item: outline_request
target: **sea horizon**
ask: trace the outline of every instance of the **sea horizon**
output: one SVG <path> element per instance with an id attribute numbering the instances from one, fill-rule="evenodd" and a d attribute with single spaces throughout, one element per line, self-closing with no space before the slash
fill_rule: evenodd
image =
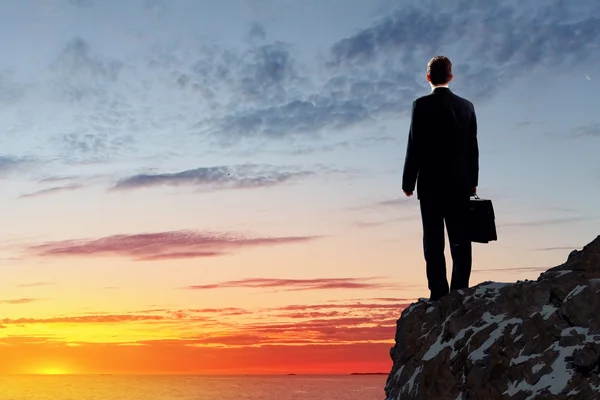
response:
<path id="1" fill-rule="evenodd" d="M 265 377 L 272 376 L 363 376 L 388 375 L 388 372 L 363 372 L 341 373 L 295 373 L 255 373 L 245 374 L 241 373 L 233 374 L 224 374 L 188 373 L 182 374 L 184 373 L 62 373 L 58 374 L 46 373 L 40 373 L 36 374 L 32 373 L 24 373 L 20 374 L 16 373 L 12 374 L 8 373 L 0 374 L 0 377 L 11 376 L 38 376 L 53 377 L 76 376 L 105 376 L 109 375 L 120 376 L 194 376 L 215 377 L 226 376 L 224 377 L 257 376 Z"/>
<path id="2" fill-rule="evenodd" d="M 72 399 L 103 400 L 121 399 L 134 400 L 237 400 L 242 396 L 248 400 L 312 400 L 321 398 L 326 399 L 363 400 L 384 398 L 385 376 L 319 375 L 226 375 L 115 375 L 81 374 L 79 375 L 38 375 L 0 376 L 0 390 L 3 400 L 68 400 Z"/>

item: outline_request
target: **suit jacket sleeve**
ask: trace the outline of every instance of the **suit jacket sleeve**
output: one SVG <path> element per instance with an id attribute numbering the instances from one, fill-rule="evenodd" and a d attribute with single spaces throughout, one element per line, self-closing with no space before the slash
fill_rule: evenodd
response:
<path id="1" fill-rule="evenodd" d="M 477 134 L 477 126 L 476 113 L 473 107 L 472 115 L 469 132 L 469 142 L 468 163 L 469 171 L 470 175 L 471 187 L 478 187 L 479 163 L 479 154 Z"/>
<path id="2" fill-rule="evenodd" d="M 403 173 L 402 190 L 406 192 L 413 192 L 415 188 L 419 170 L 418 149 L 418 117 L 416 105 L 416 101 L 413 101 L 412 106 L 412 112 L 405 160 Z"/>

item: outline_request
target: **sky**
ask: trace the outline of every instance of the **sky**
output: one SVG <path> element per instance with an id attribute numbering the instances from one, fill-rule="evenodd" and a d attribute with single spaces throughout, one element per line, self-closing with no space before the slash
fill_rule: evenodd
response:
<path id="1" fill-rule="evenodd" d="M 454 64 L 451 90 L 475 103 L 480 153 L 479 196 L 493 200 L 499 241 L 474 245 L 471 286 L 484 281 L 536 280 L 540 273 L 559 264 L 598 235 L 600 184 L 598 95 L 600 83 L 600 2 L 547 0 L 543 9 L 537 0 L 469 2 L 462 0 L 429 1 L 347 0 L 163 0 L 24 0 L 2 4 L 0 15 L 0 222 L 0 374 L 77 373 L 175 374 L 336 373 L 389 371 L 396 320 L 405 306 L 428 295 L 418 200 L 402 195 L 401 181 L 412 100 L 431 91 L 425 78 L 427 61 L 435 55 L 447 55 Z"/>

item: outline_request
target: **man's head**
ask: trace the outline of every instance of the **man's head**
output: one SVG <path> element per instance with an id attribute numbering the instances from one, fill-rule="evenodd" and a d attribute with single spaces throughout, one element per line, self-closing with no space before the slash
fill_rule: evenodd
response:
<path id="1" fill-rule="evenodd" d="M 427 80 L 433 85 L 439 85 L 446 84 L 451 81 L 453 77 L 452 70 L 452 63 L 447 57 L 443 56 L 437 56 L 432 58 L 429 62 L 427 66 Z"/>

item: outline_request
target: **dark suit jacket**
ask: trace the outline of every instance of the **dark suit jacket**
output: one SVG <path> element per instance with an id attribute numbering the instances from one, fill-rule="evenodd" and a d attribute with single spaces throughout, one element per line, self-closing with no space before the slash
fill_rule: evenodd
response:
<path id="1" fill-rule="evenodd" d="M 474 107 L 471 102 L 454 94 L 450 89 L 441 87 L 435 89 L 432 93 L 413 100 L 411 122 L 405 161 L 402 186 L 403 191 L 413 192 L 416 185 L 418 199 L 432 196 L 445 198 L 449 195 L 470 195 L 478 184 L 479 163 L 478 162 L 479 154 L 477 136 L 477 125 Z"/>

